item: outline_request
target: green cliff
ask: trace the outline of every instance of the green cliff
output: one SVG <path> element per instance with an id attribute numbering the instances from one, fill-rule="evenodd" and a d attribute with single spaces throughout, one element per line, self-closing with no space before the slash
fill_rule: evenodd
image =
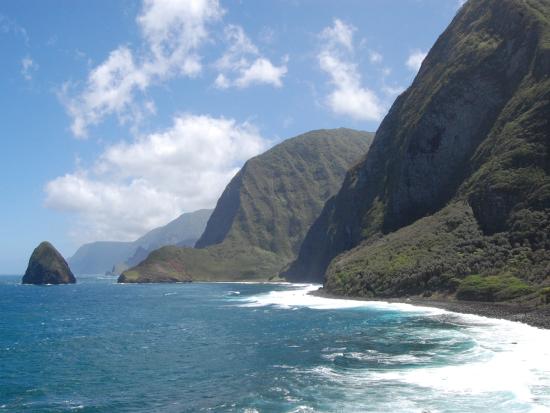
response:
<path id="1" fill-rule="evenodd" d="M 220 198 L 203 234 L 196 244 L 197 248 L 164 248 L 154 252 L 140 265 L 124 272 L 120 278 L 119 282 L 145 282 L 167 280 L 265 280 L 275 277 L 283 267 L 295 258 L 301 243 L 309 227 L 319 214 L 326 200 L 335 194 L 341 185 L 346 171 L 368 150 L 373 134 L 347 129 L 313 131 L 282 142 L 263 154 L 249 160 L 228 185 Z"/>
<path id="2" fill-rule="evenodd" d="M 463 299 L 545 301 L 545 288 L 550 281 L 550 2 L 541 0 L 470 0 L 463 7 L 430 51 L 411 87 L 398 98 L 382 123 L 367 156 L 349 171 L 338 194 L 329 201 L 305 238 L 298 257 L 285 274 L 291 280 L 325 280 L 325 288 L 332 293 L 345 295 L 395 297 L 413 294 L 451 294 Z"/>

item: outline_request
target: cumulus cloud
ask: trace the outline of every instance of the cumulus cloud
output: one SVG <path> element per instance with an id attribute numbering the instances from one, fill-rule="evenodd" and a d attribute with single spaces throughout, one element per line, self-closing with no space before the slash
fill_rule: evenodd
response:
<path id="1" fill-rule="evenodd" d="M 38 68 L 38 64 L 37 64 L 28 56 L 27 56 L 21 60 L 21 73 L 24 79 L 28 81 L 32 81 L 33 72 L 34 72 L 39 69 Z"/>
<path id="2" fill-rule="evenodd" d="M 223 11 L 217 0 L 145 0 L 141 13 L 137 18 L 143 39 L 143 52 L 136 52 L 125 46 L 121 46 L 111 52 L 106 60 L 91 70 L 83 88 L 74 93 L 75 84 L 65 83 L 59 94 L 60 98 L 72 119 L 71 130 L 76 137 L 86 137 L 89 126 L 97 124 L 108 115 L 116 114 L 121 122 L 133 117 L 132 113 L 141 113 L 135 102 L 136 94 L 144 91 L 153 83 L 175 76 L 195 76 L 201 71 L 202 65 L 198 49 L 208 38 L 208 25 L 221 18 Z"/>
<path id="3" fill-rule="evenodd" d="M 258 49 L 243 31 L 242 27 L 235 25 L 229 25 L 225 28 L 224 35 L 228 48 L 221 58 L 216 62 L 215 66 L 219 72 L 215 82 L 215 86 L 223 89 L 231 87 L 244 88 L 254 85 L 265 84 L 277 87 L 281 87 L 283 78 L 287 72 L 287 65 L 288 57 L 284 57 L 280 66 L 275 65 L 269 60 L 261 55 Z"/>
<path id="4" fill-rule="evenodd" d="M 370 120 L 377 121 L 381 120 L 386 111 L 385 105 L 381 101 L 374 91 L 362 85 L 362 81 L 356 64 L 353 60 L 354 47 L 353 38 L 354 27 L 336 19 L 333 26 L 325 28 L 319 35 L 323 44 L 320 52 L 317 57 L 320 68 L 329 75 L 332 90 L 326 98 L 325 104 L 336 114 L 348 116 L 357 120 Z"/>
<path id="5" fill-rule="evenodd" d="M 406 65 L 411 71 L 416 72 L 419 70 L 423 61 L 427 55 L 427 53 L 417 49 L 411 52 L 406 62 Z"/>
<path id="6" fill-rule="evenodd" d="M 171 127 L 167 130 L 142 137 L 131 143 L 119 143 L 106 148 L 91 167 L 61 176 L 47 183 L 45 187 L 46 207 L 74 213 L 77 221 L 72 234 L 76 241 L 81 242 L 96 240 L 131 240 L 153 228 L 166 223 L 183 212 L 213 206 L 226 185 L 246 160 L 266 149 L 269 142 L 261 137 L 257 129 L 249 123 L 239 123 L 232 119 L 187 114 L 175 118 Z"/>

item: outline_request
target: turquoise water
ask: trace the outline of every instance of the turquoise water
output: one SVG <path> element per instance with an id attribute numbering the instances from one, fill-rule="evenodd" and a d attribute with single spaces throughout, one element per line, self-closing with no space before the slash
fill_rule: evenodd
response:
<path id="1" fill-rule="evenodd" d="M 402 305 L 324 299 L 306 295 L 315 287 L 303 285 L 215 284 L 116 285 L 114 277 L 81 277 L 77 285 L 36 287 L 18 285 L 19 277 L 0 277 L 0 412 L 318 412 L 550 412 L 550 332 L 519 324 Z"/>

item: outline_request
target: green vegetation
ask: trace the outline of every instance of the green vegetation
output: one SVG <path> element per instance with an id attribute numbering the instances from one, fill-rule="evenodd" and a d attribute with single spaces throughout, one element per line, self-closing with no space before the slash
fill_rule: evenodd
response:
<path id="1" fill-rule="evenodd" d="M 544 0 L 483 0 L 467 2 L 429 53 L 411 87 L 398 98 L 381 125 L 365 158 L 358 160 L 356 154 L 366 152 L 370 139 L 350 130 L 318 131 L 287 141 L 247 163 L 227 187 L 196 249 L 167 250 L 159 256 L 151 255 L 144 263 L 123 275 L 131 280 L 248 279 L 268 279 L 284 268 L 282 275 L 293 281 L 325 281 L 326 290 L 335 294 L 370 297 L 439 296 L 469 300 L 535 302 L 546 306 L 550 299 L 550 5 Z"/>
<path id="2" fill-rule="evenodd" d="M 470 275 L 461 281 L 456 294 L 457 298 L 466 300 L 487 301 L 503 301 L 508 300 L 532 293 L 534 289 L 518 278 L 513 276 L 488 276 L 484 277 L 479 275 Z"/>
<path id="3" fill-rule="evenodd" d="M 260 155 L 247 161 L 242 169 L 227 187 L 221 197 L 203 234 L 197 243 L 197 248 L 203 248 L 229 240 L 261 248 L 267 251 L 271 251 L 286 259 L 294 258 L 305 235 L 311 224 L 318 215 L 327 199 L 339 189 L 346 171 L 367 152 L 373 136 L 369 133 L 340 128 L 341 129 L 313 131 L 288 140 Z"/>
<path id="4" fill-rule="evenodd" d="M 475 273 L 484 276 L 499 275 L 514 276 L 531 285 L 540 285 L 547 281 L 550 261 L 550 245 L 548 237 L 550 233 L 550 221 L 545 213 L 524 211 L 516 219 L 509 232 L 490 235 L 484 235 L 477 223 L 471 208 L 466 203 L 453 203 L 436 214 L 421 219 L 388 235 L 368 240 L 357 247 L 337 257 L 327 271 L 326 287 L 332 292 L 344 295 L 391 297 L 405 295 L 453 294 L 464 278 Z"/>
<path id="5" fill-rule="evenodd" d="M 206 281 L 235 281 L 244 279 L 254 281 L 277 280 L 277 271 L 281 261 L 275 254 L 258 248 L 249 247 L 245 248 L 233 244 L 226 243 L 203 249 L 181 248 L 170 246 L 161 248 L 152 252 L 145 261 L 132 269 L 124 271 L 118 282 L 186 282 L 195 280 Z"/>
<path id="6" fill-rule="evenodd" d="M 340 192 L 329 202 L 306 236 L 298 256 L 288 272 L 296 278 L 324 280 L 328 292 L 345 295 L 395 297 L 410 295 L 456 295 L 460 298 L 475 297 L 486 300 L 532 299 L 532 292 L 550 284 L 550 58 L 548 38 L 550 31 L 550 4 L 540 0 L 481 0 L 468 2 L 432 48 L 412 86 L 398 98 L 383 122 L 365 159 L 349 171 Z"/>
<path id="7" fill-rule="evenodd" d="M 372 138 L 371 133 L 342 129 L 313 131 L 283 142 L 263 154 L 248 161 L 228 185 L 221 197 L 203 235 L 197 243 L 197 249 L 185 248 L 175 248 L 162 249 L 152 254 L 141 264 L 123 273 L 119 281 L 132 282 L 203 280 L 277 280 L 279 271 L 294 258 L 308 229 L 321 210 L 325 201 L 337 191 L 348 168 L 356 162 L 367 152 Z"/>
<path id="8" fill-rule="evenodd" d="M 539 290 L 539 295 L 541 296 L 543 304 L 550 304 L 550 287 L 545 287 Z"/>

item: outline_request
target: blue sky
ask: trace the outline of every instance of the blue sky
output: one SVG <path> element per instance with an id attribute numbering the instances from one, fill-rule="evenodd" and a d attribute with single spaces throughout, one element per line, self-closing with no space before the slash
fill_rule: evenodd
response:
<path id="1" fill-rule="evenodd" d="M 422 58 L 458 11 L 460 0 L 296 0 L 262 1 L 188 0 L 52 1 L 7 0 L 0 3 L 0 134 L 2 146 L 0 153 L 0 274 L 23 272 L 32 249 L 42 240 L 49 240 L 68 256 L 83 242 L 95 240 L 129 240 L 186 212 L 205 207 L 213 207 L 224 186 L 245 160 L 282 140 L 313 129 L 345 126 L 374 132 L 398 93 L 411 84 Z"/>

